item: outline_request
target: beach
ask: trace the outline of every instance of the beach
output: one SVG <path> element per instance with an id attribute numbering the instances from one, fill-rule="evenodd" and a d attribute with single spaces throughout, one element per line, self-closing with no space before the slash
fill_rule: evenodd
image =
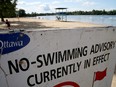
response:
<path id="1" fill-rule="evenodd" d="M 100 25 L 91 23 L 77 22 L 70 21 L 64 22 L 53 20 L 38 19 L 36 18 L 7 18 L 9 21 L 11 25 L 10 29 L 44 29 L 49 28 L 50 29 L 54 28 L 61 29 L 73 29 L 85 27 L 106 27 L 106 25 Z M 0 22 L 0 28 L 1 30 L 5 30 L 8 29 L 5 23 L 4 22 Z M 112 86 L 110 87 L 116 87 L 116 74 L 114 74 L 112 82 Z"/>
<path id="2" fill-rule="evenodd" d="M 111 87 L 116 87 L 116 74 L 114 74 Z"/>
<path id="3" fill-rule="evenodd" d="M 54 20 L 47 20 L 43 19 L 31 18 L 7 18 L 9 21 L 11 25 L 11 29 L 31 29 L 46 28 L 57 28 L 62 29 L 60 28 L 67 29 L 73 29 L 76 28 L 74 29 L 81 27 L 103 27 L 106 25 L 101 25 L 90 23 L 78 22 L 68 21 L 66 22 Z M 7 29 L 7 28 L 5 23 L 0 22 L 0 29 Z"/>

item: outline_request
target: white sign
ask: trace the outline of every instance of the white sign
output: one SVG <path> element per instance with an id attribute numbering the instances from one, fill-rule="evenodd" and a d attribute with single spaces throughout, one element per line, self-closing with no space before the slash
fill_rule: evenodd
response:
<path id="1" fill-rule="evenodd" d="M 116 51 L 116 29 L 110 28 L 86 28 L 84 29 L 75 29 L 45 30 L 38 30 L 21 32 L 7 33 L 0 33 L 0 87 L 110 87 L 113 75 L 116 58 L 115 59 Z"/>

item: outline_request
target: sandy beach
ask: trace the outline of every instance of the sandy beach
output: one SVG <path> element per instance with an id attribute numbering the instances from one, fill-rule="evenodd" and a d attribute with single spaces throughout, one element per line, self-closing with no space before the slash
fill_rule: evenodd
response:
<path id="1" fill-rule="evenodd" d="M 71 29 L 81 27 L 103 27 L 106 25 L 101 25 L 89 23 L 77 22 L 70 21 L 66 22 L 62 22 L 54 20 L 47 20 L 43 19 L 31 18 L 8 18 L 8 19 L 11 24 L 11 29 L 30 29 L 34 28 L 32 29 L 45 28 L 61 28 L 68 29 L 66 28 Z M 7 28 L 5 23 L 0 22 L 0 29 L 7 29 Z"/>
<path id="2" fill-rule="evenodd" d="M 63 29 L 61 28 L 66 29 L 72 29 L 82 27 L 106 27 L 106 25 L 101 25 L 89 23 L 75 22 L 67 21 L 69 22 L 63 22 L 52 20 L 39 19 L 33 18 L 8 18 L 8 19 L 11 24 L 11 29 L 42 29 L 46 28 L 44 29 L 48 28 L 51 29 L 49 28 L 54 28 Z M 0 22 L 0 29 L 2 30 L 7 29 L 9 28 L 7 28 L 5 23 Z M 112 86 L 110 87 L 116 87 L 116 73 L 113 77 L 112 84 Z"/>
<path id="3" fill-rule="evenodd" d="M 116 87 L 116 74 L 114 74 L 111 87 Z"/>

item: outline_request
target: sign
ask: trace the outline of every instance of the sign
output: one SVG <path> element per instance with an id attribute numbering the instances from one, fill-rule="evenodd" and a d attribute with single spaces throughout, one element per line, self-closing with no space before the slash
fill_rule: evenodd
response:
<path id="1" fill-rule="evenodd" d="M 116 58 L 115 59 L 116 49 L 116 29 L 110 28 L 85 28 L 83 29 L 62 29 L 56 30 L 58 29 L 48 30 L 38 30 L 26 31 L 23 33 L 19 32 L 15 33 L 0 33 L 0 86 L 3 87 L 99 87 L 110 87 L 113 75 Z"/>

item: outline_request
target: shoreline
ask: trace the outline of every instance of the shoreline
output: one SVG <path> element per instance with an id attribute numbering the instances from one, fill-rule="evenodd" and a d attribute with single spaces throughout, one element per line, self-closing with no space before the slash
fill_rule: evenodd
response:
<path id="1" fill-rule="evenodd" d="M 69 21 L 65 22 L 61 21 L 51 20 L 40 19 L 32 18 L 5 18 L 5 20 L 8 19 L 11 25 L 11 29 L 34 29 L 43 28 L 41 29 L 48 28 L 57 28 L 62 29 L 60 28 L 69 29 L 74 29 L 82 27 L 105 27 L 108 25 L 103 25 L 91 23 L 81 22 Z M 7 29 L 6 25 L 5 24 L 5 23 L 0 22 L 0 29 Z"/>

